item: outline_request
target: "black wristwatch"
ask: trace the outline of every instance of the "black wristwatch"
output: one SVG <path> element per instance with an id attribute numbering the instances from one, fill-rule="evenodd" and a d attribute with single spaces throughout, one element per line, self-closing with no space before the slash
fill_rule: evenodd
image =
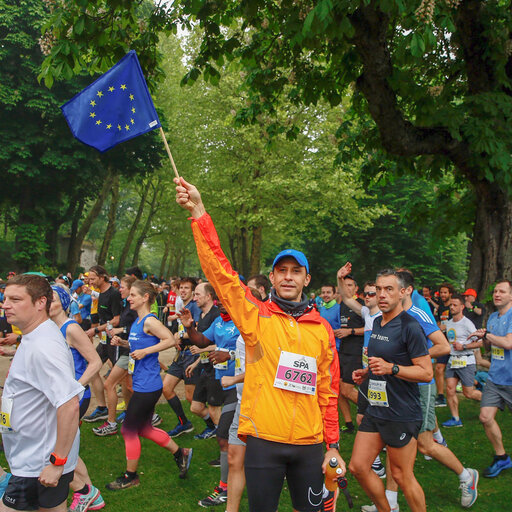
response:
<path id="1" fill-rule="evenodd" d="M 392 375 L 396 375 L 398 374 L 400 369 L 398 365 L 397 364 L 393 364 L 392 369 Z"/>
<path id="2" fill-rule="evenodd" d="M 17 344 L 18 343 L 21 343 L 22 339 L 22 335 L 18 335 L 16 339 Z"/>
<path id="3" fill-rule="evenodd" d="M 98 327 L 95 327 L 94 330 L 95 334 L 98 334 L 99 332 L 99 331 Z"/>
<path id="4" fill-rule="evenodd" d="M 328 446 L 329 450 L 331 448 L 333 448 L 339 451 L 339 443 L 337 442 L 335 443 L 329 443 Z"/>
<path id="5" fill-rule="evenodd" d="M 355 330 L 353 327 L 351 330 L 351 334 L 354 335 L 355 335 Z"/>

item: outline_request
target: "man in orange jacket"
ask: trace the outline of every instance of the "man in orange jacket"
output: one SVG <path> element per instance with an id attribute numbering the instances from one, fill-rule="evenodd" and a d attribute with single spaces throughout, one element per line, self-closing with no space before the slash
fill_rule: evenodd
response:
<path id="1" fill-rule="evenodd" d="M 240 332 L 246 344 L 246 374 L 241 406 L 238 434 L 246 443 L 245 468 L 250 511 L 273 512 L 277 510 L 283 482 L 286 477 L 294 509 L 301 512 L 318 512 L 322 506 L 323 478 L 328 461 L 335 456 L 344 474 L 346 469 L 338 450 L 339 431 L 337 405 L 339 382 L 339 365 L 332 328 L 309 302 L 302 289 L 310 282 L 309 265 L 304 253 L 294 250 L 285 250 L 276 256 L 269 276 L 273 286 L 269 302 L 258 301 L 241 281 L 222 251 L 214 225 L 203 204 L 198 189 L 181 178 L 176 180 L 177 202 L 191 213 L 193 232 L 202 269 Z M 323 453 L 322 442 L 327 444 L 327 452 Z"/>

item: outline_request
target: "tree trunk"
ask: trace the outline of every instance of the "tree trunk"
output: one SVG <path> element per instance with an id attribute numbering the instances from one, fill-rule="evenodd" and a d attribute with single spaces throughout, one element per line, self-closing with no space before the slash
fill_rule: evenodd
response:
<path id="1" fill-rule="evenodd" d="M 512 268 L 512 202 L 510 198 L 497 184 L 486 181 L 481 181 L 475 185 L 475 189 L 477 201 L 476 218 L 473 233 L 470 266 L 468 274 L 467 286 L 475 289 L 482 299 L 498 278 L 510 279 Z"/>
<path id="2" fill-rule="evenodd" d="M 169 276 L 164 274 L 166 267 L 168 257 L 169 259 L 170 249 L 170 239 L 166 239 L 164 243 L 164 251 L 160 267 L 159 276 L 165 278 L 163 279 L 167 279 Z"/>
<path id="3" fill-rule="evenodd" d="M 112 183 L 112 194 L 108 215 L 108 222 L 103 241 L 98 258 L 98 264 L 104 266 L 109 248 L 116 231 L 116 214 L 119 201 L 119 175 L 115 173 Z"/>
<path id="4" fill-rule="evenodd" d="M 250 276 L 255 275 L 260 273 L 261 252 L 262 242 L 262 230 L 263 230 L 261 226 L 257 226 L 252 228 L 252 240 L 250 260 L 250 270 L 245 279 L 249 279 Z"/>
<path id="5" fill-rule="evenodd" d="M 159 185 L 161 184 L 159 180 L 154 188 L 154 193 L 151 201 L 150 208 L 146 221 L 137 240 L 135 247 L 131 265 L 135 267 L 138 263 L 139 256 L 142 245 L 147 236 L 150 229 L 152 220 L 157 210 L 157 201 L 161 194 L 162 190 Z"/>
<path id="6" fill-rule="evenodd" d="M 105 200 L 112 185 L 113 175 L 109 172 L 106 177 L 101 190 L 95 202 L 78 230 L 73 244 L 71 244 L 71 239 L 68 253 L 67 270 L 73 274 L 74 274 L 80 261 L 81 249 L 82 244 L 94 221 L 98 216 Z"/>
<path id="7" fill-rule="evenodd" d="M 144 209 L 146 200 L 151 184 L 149 179 L 144 187 L 138 208 L 137 213 L 129 232 L 122 250 L 118 265 L 117 274 L 118 275 L 124 274 L 126 260 L 136 231 L 140 222 Z"/>

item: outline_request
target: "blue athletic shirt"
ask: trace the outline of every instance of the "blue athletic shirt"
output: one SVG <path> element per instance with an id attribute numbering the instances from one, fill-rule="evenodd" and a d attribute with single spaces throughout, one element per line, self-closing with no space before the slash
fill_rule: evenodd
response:
<path id="1" fill-rule="evenodd" d="M 91 295 L 83 293 L 78 296 L 77 301 L 79 305 L 83 305 L 83 308 L 80 309 L 80 313 L 83 319 L 85 320 L 90 319 L 91 313 L 92 299 Z"/>
<path id="2" fill-rule="evenodd" d="M 72 347 L 70 347 L 71 353 L 72 353 L 75 371 L 75 379 L 79 380 L 85 371 L 88 364 L 86 359 L 81 355 L 79 351 Z M 64 338 L 67 339 L 67 329 L 69 325 L 74 324 L 78 324 L 75 320 L 69 319 L 61 326 L 60 330 Z M 91 389 L 87 385 L 81 400 L 91 397 Z"/>
<path id="3" fill-rule="evenodd" d="M 417 290 L 413 290 L 411 297 L 414 306 L 416 306 L 427 314 L 434 324 L 436 324 L 436 321 L 433 315 L 429 304 L 423 296 L 419 294 Z"/>
<path id="4" fill-rule="evenodd" d="M 319 311 L 320 315 L 328 321 L 331 326 L 333 330 L 341 328 L 340 315 L 340 304 L 336 303 L 328 309 L 325 305 L 320 306 Z M 341 341 L 339 338 L 335 338 L 337 351 L 339 351 Z"/>
<path id="5" fill-rule="evenodd" d="M 413 305 L 407 312 L 407 313 L 418 321 L 424 333 L 427 338 L 427 348 L 430 349 L 433 345 L 432 341 L 429 338 L 430 335 L 435 332 L 440 330 L 435 321 L 434 323 L 433 316 L 431 320 L 431 315 L 428 315 L 424 310 L 417 307 Z M 420 385 L 429 385 L 435 382 L 434 378 L 428 383 L 417 383 Z"/>
<path id="6" fill-rule="evenodd" d="M 512 386 L 512 359 L 511 350 L 504 349 L 500 347 L 492 346 L 492 352 L 491 365 L 488 374 L 488 379 L 497 385 Z M 502 337 L 506 336 L 512 332 L 512 307 L 506 313 L 501 316 L 496 312 L 492 313 L 489 318 L 487 324 L 487 331 L 491 334 Z"/>
<path id="7" fill-rule="evenodd" d="M 232 320 L 225 322 L 220 315 L 215 319 L 207 330 L 202 333 L 209 340 L 217 346 L 215 347 L 236 351 L 236 341 L 240 333 Z M 215 376 L 218 381 L 224 376 L 235 376 L 235 361 L 228 360 L 224 369 L 215 368 Z M 236 384 L 222 389 L 226 390 L 235 388 Z"/>
<path id="8" fill-rule="evenodd" d="M 428 354 L 426 338 L 418 322 L 404 311 L 383 326 L 381 325 L 382 317 L 377 317 L 374 321 L 373 327 L 368 348 L 368 357 L 382 357 L 385 361 L 400 365 L 412 366 L 412 359 L 420 357 Z M 416 382 L 409 382 L 392 375 L 374 375 L 369 368 L 368 378 L 370 387 L 370 380 L 383 381 L 389 405 L 388 407 L 369 404 L 367 411 L 370 416 L 387 421 L 406 422 L 423 420 L 419 396 L 419 388 Z"/>
<path id="9" fill-rule="evenodd" d="M 142 359 L 136 360 L 132 376 L 133 386 L 133 390 L 139 392 L 153 392 L 162 389 L 162 380 L 160 376 L 160 367 L 158 359 L 158 353 L 152 353 L 147 355 Z M 146 319 L 151 316 L 157 318 L 153 313 L 150 313 L 141 320 L 137 319 L 132 324 L 128 341 L 130 344 L 130 352 L 140 349 L 151 347 L 159 343 L 160 339 L 156 336 L 145 333 L 143 329 Z"/>

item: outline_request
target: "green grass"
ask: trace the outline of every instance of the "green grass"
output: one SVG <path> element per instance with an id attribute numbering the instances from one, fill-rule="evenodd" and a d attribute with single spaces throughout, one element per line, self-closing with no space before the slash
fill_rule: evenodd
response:
<path id="1" fill-rule="evenodd" d="M 195 441 L 192 436 L 204 428 L 203 422 L 189 414 L 196 431 L 180 436 L 176 440 L 181 447 L 194 447 L 194 455 L 188 477 L 184 480 L 179 479 L 173 457 L 167 452 L 150 441 L 142 439 L 142 453 L 139 469 L 141 486 L 114 493 L 105 489 L 105 485 L 125 471 L 125 453 L 123 440 L 120 434 L 105 438 L 93 436 L 91 429 L 94 424 L 83 423 L 81 430 L 82 436 L 81 454 L 88 467 L 93 483 L 101 490 L 107 505 L 106 512 L 161 512 L 165 510 L 185 512 L 202 510 L 196 503 L 208 494 L 219 481 L 219 468 L 211 468 L 207 463 L 218 456 L 217 440 Z M 493 455 L 491 447 L 478 420 L 479 404 L 461 398 L 460 408 L 464 428 L 442 429 L 450 447 L 465 466 L 475 468 L 482 472 L 490 463 Z M 415 464 L 415 473 L 426 494 L 428 510 L 461 511 L 457 476 L 435 461 L 425 461 L 420 453 Z M 512 510 L 512 470 L 507 470 L 495 479 L 480 478 L 479 498 L 471 510 L 488 512 Z M 499 412 L 497 418 L 503 433 L 507 452 L 512 453 L 512 415 L 509 411 Z M 353 477 L 349 476 L 349 488 L 354 501 L 354 510 L 359 512 L 360 506 L 370 502 Z M 166 404 L 156 407 L 165 422 L 160 426 L 168 430 L 175 426 L 177 419 Z M 345 435 L 341 441 L 341 453 L 348 465 L 355 435 Z M 292 512 L 292 506 L 285 486 L 279 508 L 279 512 Z M 448 408 L 436 408 L 439 423 L 448 419 L 450 414 Z M 339 496 L 337 511 L 349 510 L 344 497 Z M 399 503 L 402 511 L 409 510 L 403 496 L 399 492 Z M 247 501 L 244 495 L 240 511 L 248 511 Z M 217 512 L 224 512 L 225 508 L 216 506 Z"/>

